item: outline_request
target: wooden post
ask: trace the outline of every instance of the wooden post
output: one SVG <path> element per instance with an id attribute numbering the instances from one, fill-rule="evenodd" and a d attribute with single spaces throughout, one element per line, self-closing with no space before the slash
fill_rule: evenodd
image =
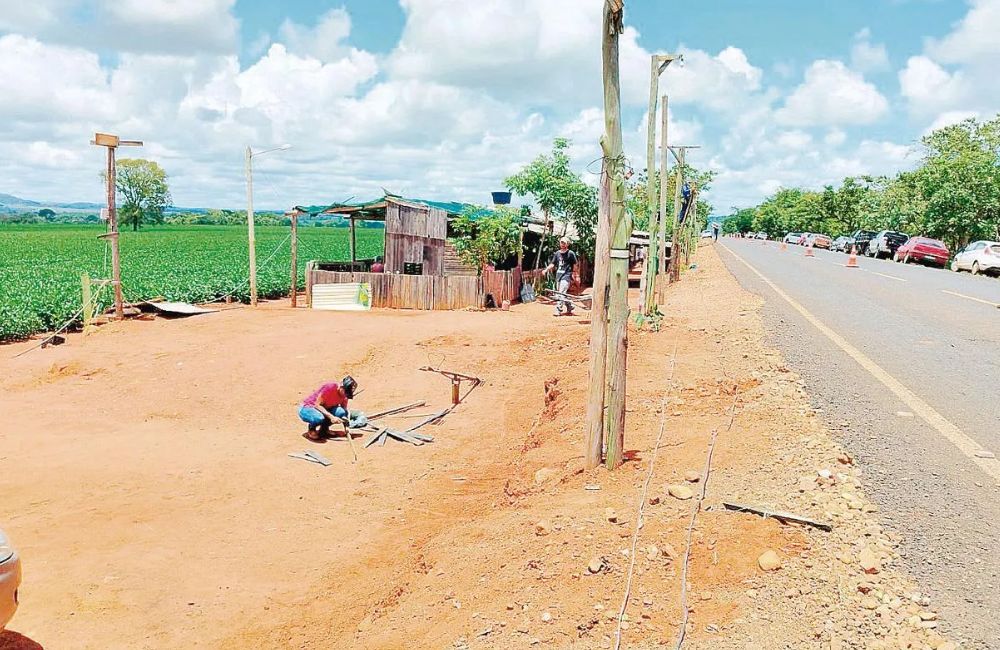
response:
<path id="1" fill-rule="evenodd" d="M 657 297 L 660 302 L 664 302 L 663 290 L 665 286 L 665 276 L 667 268 L 666 249 L 667 199 L 668 177 L 668 159 L 669 155 L 668 142 L 668 96 L 662 96 L 661 122 L 661 147 L 659 212 L 661 216 L 659 225 L 660 231 L 657 241 L 658 245 L 658 264 L 656 282 L 658 293 Z"/>
<path id="2" fill-rule="evenodd" d="M 84 326 L 84 333 L 87 334 L 92 326 L 94 314 L 94 306 L 92 298 L 91 286 L 91 282 L 89 274 L 85 272 L 81 274 L 82 304 L 83 309 L 82 313 Z"/>
<path id="3" fill-rule="evenodd" d="M 525 229 L 523 217 L 519 227 L 518 261 L 517 264 L 520 269 L 524 270 L 523 263 L 523 253 L 524 235 Z"/>
<path id="4" fill-rule="evenodd" d="M 351 264 L 351 271 L 355 273 L 355 263 L 357 258 L 356 243 L 356 226 L 354 216 L 353 214 L 349 215 L 350 221 L 350 242 Z"/>
<path id="5" fill-rule="evenodd" d="M 674 207 L 674 227 L 672 235 L 671 253 L 670 257 L 669 270 L 670 282 L 676 282 L 679 278 L 679 260 L 680 226 L 679 222 L 681 207 L 681 191 L 683 183 L 683 171 L 685 156 L 685 148 L 680 148 L 676 167 L 675 180 Z"/>
<path id="6" fill-rule="evenodd" d="M 656 158 L 655 154 L 656 136 L 656 106 L 660 65 L 658 55 L 651 55 L 650 85 L 647 126 L 647 185 L 649 245 L 647 251 L 643 278 L 642 297 L 640 301 L 642 313 L 651 314 L 653 307 L 653 288 L 655 284 L 653 272 L 656 265 L 656 232 L 658 227 L 656 181 Z"/>
<path id="7" fill-rule="evenodd" d="M 114 293 L 115 318 L 119 320 L 124 319 L 123 298 L 121 283 L 119 232 L 116 213 L 116 171 L 115 156 L 116 146 L 107 146 L 107 192 L 109 236 L 112 260 L 112 282 Z"/>
<path id="8" fill-rule="evenodd" d="M 623 460 L 626 395 L 627 345 L 629 306 L 627 301 L 629 252 L 628 245 L 632 230 L 632 217 L 624 208 L 624 162 L 620 108 L 619 35 L 622 28 L 623 11 L 620 0 L 606 0 L 606 12 L 610 33 L 605 33 L 604 69 L 605 127 L 604 155 L 609 164 L 611 187 L 610 205 L 611 239 L 609 260 L 608 337 L 608 351 L 606 392 L 606 457 L 605 464 L 608 469 L 616 469 Z M 617 12 L 613 6 L 615 2 L 620 3 Z"/>
<path id="9" fill-rule="evenodd" d="M 293 213 L 291 216 L 291 280 L 290 290 L 291 306 L 293 308 L 297 307 L 297 280 L 298 276 L 297 269 L 297 214 Z"/>
<path id="10" fill-rule="evenodd" d="M 253 200 L 252 161 L 253 153 L 251 147 L 247 145 L 245 153 L 245 168 L 247 187 L 247 217 L 249 261 L 249 282 L 251 305 L 256 307 L 258 302 L 255 239 L 255 230 Z"/>
<path id="11" fill-rule="evenodd" d="M 604 79 L 605 119 L 606 131 L 601 140 L 603 158 L 599 198 L 599 210 L 596 237 L 592 299 L 588 397 L 586 428 L 585 464 L 588 469 L 600 465 L 604 440 L 608 341 L 608 316 L 607 311 L 612 211 L 612 184 L 621 182 L 621 160 L 612 156 L 609 124 L 613 124 L 619 107 L 616 69 L 612 78 L 612 61 L 618 62 L 618 35 L 621 28 L 621 10 L 614 11 L 607 0 L 604 9 L 602 46 Z"/>

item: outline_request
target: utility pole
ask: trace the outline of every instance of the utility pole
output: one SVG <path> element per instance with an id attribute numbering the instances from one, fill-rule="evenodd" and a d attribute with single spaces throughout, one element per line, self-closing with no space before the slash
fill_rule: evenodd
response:
<path id="1" fill-rule="evenodd" d="M 679 246 L 681 234 L 681 226 L 680 222 L 682 203 L 681 199 L 685 165 L 686 150 L 701 148 L 697 145 L 685 145 L 668 148 L 677 160 L 675 179 L 674 212 L 674 221 L 669 266 L 669 271 L 670 282 L 675 282 L 679 280 Z"/>
<path id="2" fill-rule="evenodd" d="M 642 310 L 644 314 L 650 314 L 654 306 L 656 269 L 658 268 L 657 259 L 658 248 L 656 244 L 657 232 L 659 228 L 659 215 L 657 211 L 656 176 L 656 107 L 659 77 L 671 62 L 681 57 L 674 55 L 651 55 L 650 90 L 647 125 L 647 184 L 649 244 L 647 252 L 644 273 L 644 294 L 642 302 Z"/>
<path id="3" fill-rule="evenodd" d="M 655 240 L 658 249 L 656 263 L 652 268 L 654 274 L 653 278 L 658 301 L 663 303 L 664 297 L 666 262 L 666 241 L 668 170 L 668 96 L 662 96 L 661 123 L 661 149 L 660 174 L 659 232 L 658 237 L 651 228 L 651 244 Z"/>
<path id="4" fill-rule="evenodd" d="M 254 152 L 249 144 L 245 150 L 245 169 L 247 189 L 247 213 L 249 256 L 249 278 L 251 305 L 256 307 L 258 303 L 255 239 L 255 222 L 254 224 L 252 161 L 254 156 L 258 156 L 274 151 L 291 149 L 291 145 L 286 144 L 278 147 L 258 152 Z"/>
<path id="5" fill-rule="evenodd" d="M 124 318 L 123 296 L 121 284 L 120 252 L 116 205 L 116 150 L 118 146 L 143 146 L 142 141 L 128 141 L 122 140 L 116 135 L 96 133 L 91 145 L 104 146 L 107 151 L 107 159 L 105 176 L 106 180 L 107 209 L 108 215 L 108 232 L 101 237 L 109 238 L 112 256 L 112 285 L 114 289 L 114 299 L 115 317 L 120 320 Z"/>
<path id="6" fill-rule="evenodd" d="M 633 226 L 631 216 L 624 208 L 624 161 L 620 107 L 619 40 L 623 18 L 623 0 L 607 0 L 606 12 L 611 34 L 605 34 L 606 47 L 604 54 L 605 138 L 602 144 L 605 158 L 608 163 L 611 186 L 610 205 L 611 240 L 608 268 L 609 276 L 607 366 L 605 428 L 606 453 L 605 466 L 610 470 L 616 469 L 623 459 L 626 394 L 628 302 L 627 297 L 629 252 L 628 245 Z"/>
<path id="7" fill-rule="evenodd" d="M 604 439 L 608 352 L 608 319 L 607 308 L 612 214 L 615 209 L 622 211 L 623 183 L 621 156 L 622 146 L 620 124 L 620 96 L 618 62 L 619 54 L 618 42 L 623 20 L 623 0 L 605 0 L 602 39 L 603 77 L 605 112 L 605 133 L 600 140 L 603 156 L 596 241 L 589 367 L 588 404 L 586 426 L 585 464 L 588 469 L 600 464 Z M 617 147 L 614 139 L 617 124 Z M 616 195 L 618 199 L 617 207 L 613 199 Z"/>

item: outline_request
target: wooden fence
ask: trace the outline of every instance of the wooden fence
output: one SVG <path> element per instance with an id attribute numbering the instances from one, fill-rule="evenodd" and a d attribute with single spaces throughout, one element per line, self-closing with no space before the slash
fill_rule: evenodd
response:
<path id="1" fill-rule="evenodd" d="M 519 300 L 521 283 L 521 269 L 517 267 L 510 271 L 483 271 L 482 275 L 483 295 L 492 294 L 495 302 L 498 307 L 506 300 L 513 304 Z"/>
<path id="2" fill-rule="evenodd" d="M 322 270 L 315 268 L 315 262 L 309 262 L 306 271 L 306 285 L 307 299 L 311 305 L 312 285 L 319 284 L 368 283 L 371 288 L 372 307 L 383 308 L 432 310 L 453 310 L 484 307 L 486 293 L 492 294 L 498 308 L 506 299 L 513 303 L 519 300 L 522 273 L 517 268 L 511 271 L 485 271 L 482 277 L 466 276 L 407 275 L 386 273 L 340 272 Z"/>

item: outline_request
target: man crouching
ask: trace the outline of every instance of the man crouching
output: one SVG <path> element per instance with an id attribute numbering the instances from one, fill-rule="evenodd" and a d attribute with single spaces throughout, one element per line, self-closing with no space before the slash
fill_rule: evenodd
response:
<path id="1" fill-rule="evenodd" d="M 346 375 L 340 384 L 333 382 L 324 383 L 321 387 L 304 399 L 299 410 L 299 417 L 308 424 L 308 430 L 304 435 L 309 439 L 315 441 L 330 435 L 330 425 L 334 423 L 340 423 L 344 428 L 345 435 L 349 435 L 349 420 L 348 401 L 353 398 L 358 385 L 352 377 Z"/>

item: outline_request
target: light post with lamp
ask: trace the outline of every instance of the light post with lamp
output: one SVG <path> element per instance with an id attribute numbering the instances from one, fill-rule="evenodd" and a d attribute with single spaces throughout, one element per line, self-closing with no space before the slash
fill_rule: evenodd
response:
<path id="1" fill-rule="evenodd" d="M 285 144 L 280 147 L 254 152 L 250 146 L 245 147 L 245 166 L 247 186 L 247 211 L 249 254 L 249 273 L 251 306 L 256 307 L 258 302 L 256 268 L 255 233 L 253 202 L 252 160 L 254 156 L 259 156 L 270 152 L 290 149 L 291 145 Z"/>

